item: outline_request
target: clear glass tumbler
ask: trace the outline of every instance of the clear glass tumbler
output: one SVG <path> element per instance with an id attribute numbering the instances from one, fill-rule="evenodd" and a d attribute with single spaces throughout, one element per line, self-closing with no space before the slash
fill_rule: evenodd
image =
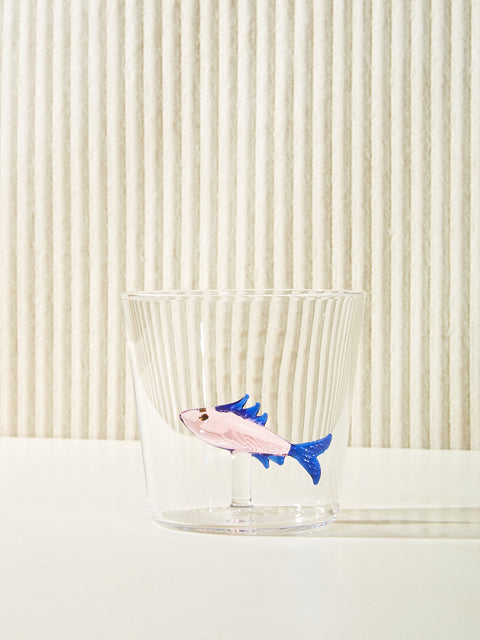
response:
<path id="1" fill-rule="evenodd" d="M 302 290 L 207 290 L 199 291 L 161 291 L 126 293 L 122 296 L 150 512 L 155 522 L 168 527 L 206 532 L 242 534 L 264 534 L 317 527 L 333 520 L 339 507 L 339 490 L 350 424 L 352 391 L 365 296 L 363 292 Z"/>

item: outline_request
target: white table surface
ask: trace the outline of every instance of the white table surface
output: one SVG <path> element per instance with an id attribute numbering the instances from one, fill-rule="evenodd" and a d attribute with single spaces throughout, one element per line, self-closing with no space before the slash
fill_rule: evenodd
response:
<path id="1" fill-rule="evenodd" d="M 339 521 L 315 533 L 274 537 L 233 537 L 183 533 L 161 529 L 147 516 L 139 443 L 4 438 L 0 440 L 0 638 L 5 640 L 188 639 L 333 639 L 480 639 L 480 452 L 409 451 L 354 449 L 348 451 L 343 508 Z"/>

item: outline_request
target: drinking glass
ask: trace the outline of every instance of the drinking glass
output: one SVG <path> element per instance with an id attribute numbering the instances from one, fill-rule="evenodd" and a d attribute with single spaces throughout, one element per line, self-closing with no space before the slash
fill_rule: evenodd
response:
<path id="1" fill-rule="evenodd" d="M 339 507 L 339 492 L 350 424 L 352 391 L 365 296 L 362 291 L 276 290 L 223 290 L 135 292 L 122 294 L 123 306 L 150 513 L 155 522 L 181 530 L 237 534 L 265 534 L 306 529 L 332 522 Z"/>

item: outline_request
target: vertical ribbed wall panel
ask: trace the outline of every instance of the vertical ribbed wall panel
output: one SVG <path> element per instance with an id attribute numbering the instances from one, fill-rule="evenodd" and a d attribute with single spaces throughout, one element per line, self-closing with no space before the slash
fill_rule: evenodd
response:
<path id="1" fill-rule="evenodd" d="M 463 80 L 471 67 L 469 39 L 471 5 L 466 2 L 454 2 L 450 4 L 451 19 L 451 65 L 450 102 L 451 116 L 450 139 L 450 255 L 449 339 L 450 387 L 449 446 L 455 449 L 461 449 L 470 445 L 469 396 L 469 370 L 463 364 L 468 361 L 468 350 L 469 310 L 468 306 L 469 288 L 469 225 L 464 222 L 469 210 L 470 190 L 469 162 L 470 150 L 470 86 Z M 480 175 L 472 175 L 472 180 L 480 180 Z"/>
<path id="2" fill-rule="evenodd" d="M 391 175 L 396 177 L 391 180 L 388 205 L 391 215 L 385 220 L 390 229 L 391 236 L 390 251 L 390 286 L 385 295 L 390 305 L 390 328 L 389 343 L 385 344 L 386 350 L 390 349 L 390 380 L 386 392 L 389 397 L 390 446 L 397 447 L 408 446 L 408 435 L 402 425 L 408 424 L 409 412 L 409 301 L 410 277 L 408 266 L 409 259 L 410 227 L 408 222 L 410 202 L 409 182 L 410 178 L 409 152 L 410 146 L 410 119 L 409 48 L 411 35 L 407 3 L 393 3 L 391 19 L 391 48 L 389 73 L 391 78 L 390 97 L 390 121 L 391 125 L 389 157 Z M 386 357 L 388 363 L 388 351 Z"/>
<path id="3" fill-rule="evenodd" d="M 369 293 L 360 353 L 351 442 L 355 445 L 461 448 L 480 448 L 480 4 L 466 0 L 401 2 L 329 0 L 274 1 L 86 0 L 6 0 L 0 6 L 0 284 L 4 297 L 0 319 L 0 434 L 109 438 L 135 438 L 136 427 L 119 294 L 126 289 L 222 287 L 361 288 Z M 285 416 L 303 411 L 302 372 L 317 384 L 304 338 L 323 318 L 292 306 L 280 316 L 260 306 L 253 314 L 240 305 L 231 316 L 216 319 L 231 328 L 231 337 L 205 334 L 205 346 L 227 370 L 226 346 L 249 360 L 245 383 L 261 390 L 261 372 L 273 368 L 280 384 L 296 381 L 292 402 L 280 407 Z M 197 310 L 184 320 L 186 343 L 149 345 L 164 358 L 198 358 L 187 337 L 198 328 Z M 189 377 L 179 381 L 159 366 L 158 394 L 174 386 L 188 394 Z M 226 377 L 216 391 L 227 394 L 243 383 Z M 287 354 L 305 349 L 294 370 Z M 159 328 L 172 318 L 151 316 Z M 210 392 L 208 375 L 201 384 Z"/>
<path id="4" fill-rule="evenodd" d="M 333 18 L 332 69 L 332 118 L 331 123 L 332 147 L 331 152 L 332 160 L 332 215 L 331 238 L 332 254 L 331 258 L 332 270 L 332 278 L 333 286 L 347 286 L 343 283 L 351 282 L 351 120 L 351 24 L 352 10 L 351 3 L 343 3 L 333 2 Z M 378 82 L 379 91 L 383 91 L 382 83 Z"/>
<path id="5" fill-rule="evenodd" d="M 144 156 L 138 161 L 143 165 L 144 179 L 145 216 L 144 227 L 144 243 L 143 253 L 145 268 L 145 288 L 153 288 L 158 285 L 158 275 L 161 271 L 162 256 L 158 248 L 162 240 L 163 221 L 162 217 L 163 189 L 163 163 L 162 159 L 163 139 L 162 97 L 162 6 L 157 0 L 145 0 L 143 10 L 143 90 L 139 92 L 143 99 L 143 134 Z M 192 200 L 196 188 L 187 182 L 187 167 L 186 162 L 182 191 L 190 187 Z M 182 278 L 189 278 L 187 268 L 182 268 Z M 186 109 L 187 100 L 182 98 L 182 109 Z M 195 47 L 193 37 L 189 35 L 190 46 Z M 188 115 L 182 110 L 181 118 L 184 122 Z M 187 73 L 182 70 L 182 79 L 187 78 Z M 195 73 L 195 68 L 191 62 L 191 74 Z M 184 202 L 182 205 L 187 211 L 188 207 Z M 193 12 L 190 12 L 190 19 L 193 20 Z M 182 53 L 182 61 L 187 56 Z M 182 144 L 182 154 L 186 145 Z M 182 236 L 186 236 L 182 226 Z M 188 21 L 182 19 L 182 25 Z M 187 264 L 191 268 L 191 259 Z M 180 286 L 185 286 L 183 280 Z"/>
<path id="6" fill-rule="evenodd" d="M 326 289 L 332 287 L 332 256 L 331 237 L 332 215 L 332 103 L 332 41 L 333 37 L 332 2 L 313 3 L 313 56 L 312 105 L 312 208 L 311 212 L 312 228 L 312 286 Z"/>
<path id="7" fill-rule="evenodd" d="M 294 89 L 293 112 L 293 190 L 292 201 L 295 220 L 292 233 L 295 250 L 293 254 L 293 271 L 292 282 L 294 287 L 303 287 L 306 278 L 311 282 L 312 266 L 312 223 L 310 213 L 312 209 L 312 142 L 311 137 L 312 115 L 312 105 L 311 94 L 312 90 L 313 44 L 313 2 L 295 3 L 294 30 L 294 62 L 293 81 Z"/>
<path id="8" fill-rule="evenodd" d="M 199 90 L 198 81 L 200 66 L 199 8 L 196 0 L 181 3 L 181 121 L 182 125 L 181 136 L 181 162 L 182 172 L 181 195 L 181 235 L 182 241 L 180 286 L 185 289 L 190 289 L 198 287 L 198 265 L 199 245 L 198 241 L 199 223 L 199 206 L 198 197 L 200 180 L 199 143 Z"/>
<path id="9" fill-rule="evenodd" d="M 105 437 L 106 411 L 106 396 L 105 381 L 108 331 L 106 322 L 101 323 L 97 321 L 98 316 L 107 317 L 107 282 L 105 278 L 100 278 L 95 275 L 107 271 L 107 223 L 105 212 L 107 208 L 105 127 L 106 123 L 105 99 L 106 95 L 106 55 L 103 36 L 105 29 L 105 5 L 101 3 L 91 2 L 89 6 L 88 21 L 88 81 L 89 85 L 88 100 L 88 169 L 89 191 L 89 269 L 90 273 L 89 316 L 89 365 L 90 373 L 88 398 L 90 415 L 88 423 L 90 437 Z"/>
<path id="10" fill-rule="evenodd" d="M 411 38 L 410 65 L 410 151 L 409 155 L 410 171 L 410 210 L 408 215 L 410 227 L 410 262 L 409 266 L 410 276 L 409 335 L 410 345 L 409 356 L 410 400 L 409 404 L 410 414 L 407 441 L 409 445 L 416 448 L 427 447 L 431 444 L 430 439 L 429 394 L 430 372 L 432 377 L 438 374 L 429 368 L 429 342 L 425 339 L 430 331 L 429 299 L 430 285 L 429 262 L 430 238 L 430 195 L 431 189 L 429 149 L 431 144 L 430 111 L 429 70 L 431 63 L 431 26 L 429 4 L 425 2 L 413 2 L 410 6 Z M 375 362 L 375 355 L 372 349 L 372 366 Z M 372 278 L 376 267 L 372 261 Z M 372 344 L 378 338 L 372 333 Z M 449 45 L 448 41 L 443 44 L 446 49 Z M 377 368 L 377 375 L 381 375 L 381 371 Z M 371 253 L 375 255 L 375 246 Z"/>
<path id="11" fill-rule="evenodd" d="M 125 146 L 125 41 L 124 4 L 115 0 L 108 0 L 106 7 L 105 45 L 106 49 L 106 128 L 107 216 L 107 269 L 105 273 L 108 288 L 107 299 L 107 329 L 108 335 L 105 382 L 107 399 L 107 409 L 105 429 L 106 438 L 125 437 L 125 414 L 126 376 L 119 372 L 126 371 L 123 322 L 121 309 L 118 303 L 119 294 L 126 286 L 126 258 L 125 243 L 126 237 L 125 214 L 126 203 Z"/>
<path id="12" fill-rule="evenodd" d="M 430 77 L 431 113 L 431 135 L 432 143 L 430 155 L 431 177 L 430 205 L 431 217 L 430 249 L 429 256 L 430 265 L 429 340 L 429 369 L 435 373 L 431 376 L 429 405 L 430 419 L 430 433 L 432 441 L 443 447 L 447 447 L 449 438 L 449 396 L 448 313 L 444 310 L 448 309 L 449 275 L 449 178 L 449 139 L 445 132 L 449 130 L 450 105 L 449 83 L 444 81 L 450 76 L 448 49 L 446 45 L 450 38 L 450 26 L 448 5 L 443 4 L 432 14 L 431 29 L 431 60 Z"/>
<path id="13" fill-rule="evenodd" d="M 44 418 L 51 421 L 51 431 L 54 437 L 68 437 L 71 423 L 70 402 L 72 392 L 71 383 L 71 355 L 72 351 L 71 334 L 71 271 L 72 259 L 70 249 L 71 244 L 72 222 L 70 213 L 71 201 L 70 166 L 71 162 L 70 153 L 70 23 L 69 4 L 63 0 L 57 0 L 53 6 L 52 79 L 52 105 L 51 120 L 52 142 L 52 217 L 53 225 L 51 231 L 53 242 L 52 248 L 53 268 L 52 282 L 44 283 L 52 292 L 53 341 L 52 350 L 53 384 L 53 400 L 52 413 Z M 32 416 L 34 425 L 39 416 Z"/>
<path id="14" fill-rule="evenodd" d="M 143 5 L 137 0 L 126 0 L 125 5 L 125 166 L 125 177 L 126 235 L 125 239 L 126 253 L 126 288 L 136 287 L 138 282 L 144 288 L 145 264 L 144 254 L 145 238 L 145 222 L 144 163 L 137 160 L 144 157 L 143 89 L 143 16 L 139 8 Z M 135 406 L 132 394 L 127 394 L 125 412 L 125 437 L 129 439 L 135 437 Z"/>
<path id="15" fill-rule="evenodd" d="M 216 271 L 216 240 L 218 209 L 218 37 L 218 6 L 214 0 L 204 0 L 200 5 L 199 46 L 200 51 L 199 100 L 199 123 L 200 127 L 199 144 L 199 171 L 200 175 L 199 192 L 199 231 L 198 235 L 199 251 L 198 271 L 200 287 L 205 288 L 215 281 Z"/>
<path id="16" fill-rule="evenodd" d="M 466 363 L 470 374 L 469 396 L 470 406 L 470 426 L 471 448 L 480 449 L 480 359 L 479 355 L 480 351 L 480 180 L 474 178 L 480 176 L 480 57 L 479 52 L 480 32 L 480 3 L 472 2 L 471 10 L 470 54 L 471 58 L 470 101 L 470 163 L 468 168 L 470 176 L 470 198 L 469 209 L 466 213 L 466 218 L 470 216 L 469 224 L 470 242 L 469 319 L 468 335 L 469 339 L 469 357 Z"/>
<path id="17" fill-rule="evenodd" d="M 35 89 L 35 54 L 36 36 L 34 3 L 27 0 L 23 0 L 19 3 L 18 58 L 16 119 L 16 151 L 8 162 L 16 162 L 16 202 L 17 206 L 16 225 L 16 280 L 17 284 L 16 301 L 16 309 L 10 309 L 17 317 L 17 356 L 16 363 L 17 399 L 17 424 L 18 434 L 24 436 L 33 435 L 36 424 L 32 419 L 32 409 L 37 406 L 35 399 L 35 377 L 34 373 L 35 353 L 35 300 L 36 276 L 34 253 L 35 240 L 34 236 L 35 224 L 34 208 L 35 204 L 34 182 L 35 170 L 34 156 L 35 124 L 34 111 Z"/>
<path id="18" fill-rule="evenodd" d="M 89 423 L 89 381 L 87 373 L 90 366 L 89 355 L 90 277 L 96 277 L 89 269 L 89 231 L 90 223 L 89 206 L 90 202 L 89 165 L 85 157 L 88 151 L 89 114 L 88 109 L 89 91 L 90 87 L 88 77 L 88 45 L 89 41 L 87 3 L 71 3 L 70 8 L 71 42 L 70 55 L 70 159 L 71 202 L 70 206 L 71 224 L 70 250 L 71 254 L 71 343 L 72 347 L 71 360 L 71 414 L 70 433 L 71 437 L 80 437 L 85 434 L 85 428 Z"/>
<path id="19" fill-rule="evenodd" d="M 17 2 L 0 5 L 2 30 L 0 42 L 2 50 L 1 57 L 0 111 L 0 285 L 7 304 L 0 305 L 0 360 L 1 364 L 0 379 L 0 434 L 5 435 L 18 433 L 19 427 L 17 409 L 18 383 L 16 365 L 18 359 L 17 334 L 18 327 L 17 304 L 17 244 L 16 237 L 17 197 L 17 169 L 15 160 L 16 156 L 17 132 L 16 122 L 19 60 L 19 15 Z"/>
<path id="20" fill-rule="evenodd" d="M 235 2 L 219 2 L 218 13 L 218 98 L 220 107 L 218 113 L 218 236 L 209 240 L 206 248 L 199 245 L 198 240 L 195 255 L 201 263 L 204 253 L 209 251 L 210 244 L 216 244 L 217 260 L 217 270 L 216 285 L 220 288 L 231 288 L 235 286 L 235 277 L 236 239 L 234 231 L 236 224 L 237 165 L 236 161 L 237 139 L 237 60 L 238 40 L 237 11 Z M 195 216 L 192 216 L 192 224 L 195 224 Z M 195 195 L 198 200 L 198 190 Z"/>
<path id="21" fill-rule="evenodd" d="M 35 88 L 34 111 L 34 234 L 35 288 L 34 292 L 35 314 L 34 338 L 35 342 L 35 371 L 34 375 L 35 393 L 35 433 L 42 436 L 50 436 L 52 432 L 52 400 L 53 364 L 52 356 L 53 322 L 51 289 L 44 284 L 52 282 L 52 257 L 53 253 L 52 234 L 52 134 L 51 112 L 52 108 L 52 50 L 50 45 L 52 38 L 52 8 L 49 0 L 37 1 L 36 23 Z"/>
<path id="22" fill-rule="evenodd" d="M 180 3 L 173 0 L 165 0 L 162 4 L 162 41 L 155 46 L 162 46 L 162 124 L 163 154 L 162 158 L 163 174 L 163 223 L 160 249 L 163 254 L 162 269 L 157 287 L 168 289 L 179 287 L 179 263 L 182 244 L 180 220 L 181 216 L 181 138 L 182 122 L 180 118 L 181 110 L 181 86 L 180 82 L 181 58 L 181 21 Z"/>
<path id="23" fill-rule="evenodd" d="M 351 140 L 352 144 L 351 155 L 351 229 L 352 247 L 351 251 L 352 275 L 351 287 L 355 290 L 364 290 L 371 293 L 371 204 L 372 200 L 371 183 L 371 145 L 372 125 L 370 114 L 372 80 L 371 75 L 372 37 L 372 10 L 369 3 L 356 2 L 352 4 L 352 53 Z M 352 431 L 352 445 L 370 445 L 371 361 L 370 338 L 372 301 L 370 295 L 366 301 L 363 335 L 359 348 L 359 366 L 357 370 L 357 391 L 353 399 L 352 413 L 355 418 L 355 427 Z"/>
<path id="24" fill-rule="evenodd" d="M 247 0 L 237 6 L 238 35 L 237 54 L 237 75 L 238 81 L 237 98 L 237 194 L 236 213 L 237 211 L 236 239 L 237 247 L 235 269 L 235 285 L 241 288 L 251 288 L 255 285 L 253 277 L 255 266 L 256 243 L 252 233 L 254 226 L 255 168 L 256 170 L 254 149 L 255 135 L 255 89 L 256 85 L 255 70 L 255 55 L 256 39 L 255 12 L 256 4 L 255 0 Z"/>
<path id="25" fill-rule="evenodd" d="M 294 81 L 293 77 L 294 49 L 294 3 L 283 0 L 276 3 L 275 12 L 275 80 L 274 101 L 271 112 L 274 119 L 274 204 L 272 213 L 273 219 L 273 252 L 274 264 L 272 284 L 275 287 L 292 287 L 293 265 L 293 254 L 292 237 L 294 222 L 292 197 L 293 190 L 293 99 Z"/>
<path id="26" fill-rule="evenodd" d="M 390 145 L 386 143 L 391 140 L 390 106 L 391 6 L 381 0 L 373 0 L 372 5 L 372 54 L 371 67 L 372 78 L 371 111 L 370 115 L 372 124 L 371 149 L 371 294 L 376 303 L 371 306 L 371 374 L 372 381 L 371 400 L 371 445 L 376 446 L 389 446 L 390 434 L 385 425 L 389 423 L 389 380 L 390 374 L 388 358 L 390 325 L 384 321 L 390 316 L 389 294 L 391 283 L 391 237 L 389 231 L 391 213 L 390 186 Z"/>

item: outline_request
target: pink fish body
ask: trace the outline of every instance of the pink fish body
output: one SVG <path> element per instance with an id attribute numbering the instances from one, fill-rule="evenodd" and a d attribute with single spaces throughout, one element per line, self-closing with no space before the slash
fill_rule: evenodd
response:
<path id="1" fill-rule="evenodd" d="M 332 437 L 331 433 L 321 440 L 298 444 L 292 444 L 266 427 L 267 414 L 257 415 L 261 404 L 257 403 L 246 410 L 244 407 L 249 397 L 247 393 L 242 399 L 236 402 L 214 407 L 184 410 L 180 413 L 180 418 L 183 423 L 190 431 L 207 444 L 236 453 L 248 453 L 255 457 L 268 469 L 270 460 L 282 466 L 286 456 L 290 456 L 297 460 L 307 471 L 316 485 L 319 481 L 321 473 L 320 467 L 317 457 L 329 447 Z"/>
<path id="2" fill-rule="evenodd" d="M 280 436 L 274 433 L 267 428 L 251 420 L 242 417 L 232 412 L 227 413 L 218 411 L 215 407 L 201 409 L 194 409 L 183 411 L 180 415 L 181 419 L 187 428 L 202 440 L 208 444 L 235 452 L 239 452 L 287 456 L 291 446 L 289 442 Z"/>

